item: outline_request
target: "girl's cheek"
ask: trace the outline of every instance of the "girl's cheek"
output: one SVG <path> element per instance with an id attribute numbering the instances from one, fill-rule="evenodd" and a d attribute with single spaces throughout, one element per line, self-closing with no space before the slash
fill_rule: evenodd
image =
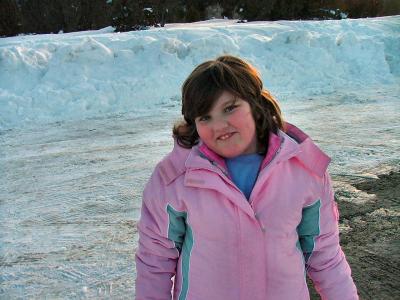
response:
<path id="1" fill-rule="evenodd" d="M 228 121 L 238 122 L 236 121 L 241 121 L 244 116 L 245 118 L 245 114 L 241 110 L 237 110 L 235 111 L 231 114 L 230 114 L 228 119 L 230 120 Z"/>
<path id="2" fill-rule="evenodd" d="M 200 138 L 204 139 L 208 137 L 209 135 L 208 130 L 206 125 L 201 125 L 201 124 L 196 126 L 197 131 L 200 137 Z"/>

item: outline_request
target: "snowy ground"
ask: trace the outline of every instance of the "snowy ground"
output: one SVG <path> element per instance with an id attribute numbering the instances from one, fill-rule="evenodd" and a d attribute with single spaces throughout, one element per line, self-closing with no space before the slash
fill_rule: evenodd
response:
<path id="1" fill-rule="evenodd" d="M 171 26 L 165 37 L 159 30 L 126 34 L 96 33 L 81 33 L 0 39 L 0 299 L 132 298 L 134 294 L 136 230 L 143 186 L 157 161 L 172 148 L 171 125 L 179 116 L 179 87 L 189 70 L 206 57 L 211 58 L 228 50 L 234 54 L 246 54 L 262 72 L 267 85 L 279 97 L 286 119 L 306 130 L 333 159 L 330 169 L 334 176 L 375 177 L 369 171 L 382 165 L 399 165 L 400 133 L 399 77 L 400 67 L 399 17 L 359 20 L 323 22 L 267 22 L 247 25 L 223 24 L 188 26 Z M 119 60 L 120 55 L 126 55 L 129 61 Z M 114 58 L 105 59 L 110 50 Z"/>
<path id="2" fill-rule="evenodd" d="M 117 299 L 134 295 L 136 228 L 143 186 L 156 162 L 171 149 L 170 127 L 179 114 L 164 110 L 156 114 L 140 117 L 127 115 L 78 121 L 61 122 L 33 127 L 4 131 L 1 135 L 2 154 L 0 161 L 2 168 L 0 183 L 5 188 L 0 191 L 1 247 L 1 279 L 0 298 L 10 299 L 77 298 L 107 296 Z M 369 169 L 382 163 L 399 165 L 400 129 L 397 121 L 400 117 L 400 111 L 397 105 L 399 90 L 387 91 L 376 91 L 365 94 L 353 92 L 339 96 L 335 95 L 316 101 L 312 99 L 282 103 L 288 118 L 312 134 L 316 140 L 333 158 L 331 169 L 333 175 L 357 175 L 369 177 Z"/>
<path id="3" fill-rule="evenodd" d="M 0 200 L 1 278 L 0 299 L 36 299 L 77 298 L 88 297 L 96 299 L 100 296 L 111 295 L 115 298 L 132 298 L 134 294 L 134 255 L 136 244 L 136 223 L 141 203 L 140 194 L 154 164 L 169 148 L 169 123 L 160 115 L 156 117 L 128 117 L 102 118 L 76 122 L 58 123 L 3 132 L 1 136 L 1 184 Z"/>

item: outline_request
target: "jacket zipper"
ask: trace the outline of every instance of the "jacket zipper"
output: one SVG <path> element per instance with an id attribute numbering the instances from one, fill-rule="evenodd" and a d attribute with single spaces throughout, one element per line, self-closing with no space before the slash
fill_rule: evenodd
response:
<path id="1" fill-rule="evenodd" d="M 228 173 L 217 163 L 213 160 L 209 159 L 208 157 L 201 153 L 201 156 L 208 160 L 213 166 L 217 168 L 216 170 L 209 168 L 205 167 L 202 167 L 205 169 L 216 173 L 221 176 L 222 179 L 224 180 L 242 194 L 246 201 L 250 206 L 254 213 L 254 217 L 259 225 L 262 231 L 265 232 L 266 230 L 265 226 L 261 221 L 258 215 L 254 210 L 253 201 L 250 202 L 251 194 L 249 200 L 247 200 L 247 199 L 241 190 L 234 184 L 230 178 Z M 279 148 L 269 162 L 260 170 L 259 175 L 254 186 L 255 187 L 261 174 L 261 172 L 265 173 L 266 171 L 264 170 L 268 169 L 275 160 L 277 156 L 280 152 L 282 148 L 285 139 L 281 139 L 281 142 Z M 217 171 L 218 169 L 219 171 L 223 174 L 221 174 Z"/>
<path id="2" fill-rule="evenodd" d="M 281 141 L 280 145 L 278 149 L 275 153 L 273 157 L 271 159 L 260 171 L 254 186 L 252 191 L 253 193 L 255 186 L 256 188 L 257 182 L 258 182 L 260 177 L 261 177 L 261 173 L 265 174 L 267 168 L 268 170 L 269 168 L 275 160 L 277 156 L 280 152 L 282 148 L 284 141 L 284 139 L 281 139 Z M 250 201 L 250 199 L 249 199 L 249 203 L 253 209 L 253 201 Z M 251 194 L 252 194 L 251 192 L 250 197 L 251 199 Z"/>

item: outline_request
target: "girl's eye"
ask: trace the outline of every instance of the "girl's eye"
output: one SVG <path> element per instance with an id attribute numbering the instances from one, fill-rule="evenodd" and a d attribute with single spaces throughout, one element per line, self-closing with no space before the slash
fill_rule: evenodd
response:
<path id="1" fill-rule="evenodd" d="M 230 105 L 223 110 L 226 112 L 230 112 L 234 110 L 237 106 L 238 105 Z"/>
<path id="2" fill-rule="evenodd" d="M 209 120 L 211 118 L 208 116 L 202 116 L 197 119 L 201 122 L 205 122 Z"/>

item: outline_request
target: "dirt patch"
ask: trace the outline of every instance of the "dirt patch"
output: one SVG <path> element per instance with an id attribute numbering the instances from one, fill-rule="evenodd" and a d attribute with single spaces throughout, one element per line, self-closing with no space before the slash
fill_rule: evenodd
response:
<path id="1" fill-rule="evenodd" d="M 341 239 L 342 248 L 352 269 L 352 273 L 361 299 L 400 299 L 400 207 L 400 170 L 393 170 L 386 174 L 381 174 L 374 178 L 369 179 L 351 178 L 334 178 L 335 192 L 341 215 L 340 219 Z M 314 290 L 310 287 L 311 299 L 320 299 Z"/>

